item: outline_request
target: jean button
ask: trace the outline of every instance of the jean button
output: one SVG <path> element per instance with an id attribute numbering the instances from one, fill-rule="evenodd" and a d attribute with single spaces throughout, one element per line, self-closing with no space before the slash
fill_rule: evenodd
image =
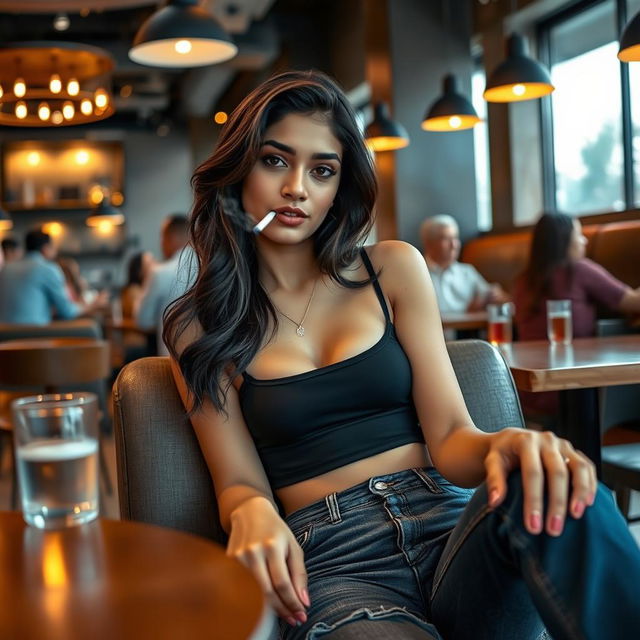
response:
<path id="1" fill-rule="evenodd" d="M 382 481 L 376 481 L 374 484 L 374 488 L 377 490 L 385 490 L 388 488 L 388 484 L 386 482 Z"/>

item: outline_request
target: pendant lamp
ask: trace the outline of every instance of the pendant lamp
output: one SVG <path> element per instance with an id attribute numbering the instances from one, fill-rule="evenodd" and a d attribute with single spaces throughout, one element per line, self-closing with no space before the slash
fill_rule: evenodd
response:
<path id="1" fill-rule="evenodd" d="M 618 53 L 618 57 L 621 61 L 626 62 L 640 61 L 640 11 L 628 22 L 624 29 L 620 38 L 620 48 Z"/>
<path id="2" fill-rule="evenodd" d="M 449 74 L 444 77 L 443 84 L 443 95 L 433 103 L 427 112 L 421 125 L 422 129 L 432 131 L 457 131 L 470 128 L 481 121 L 470 101 L 460 93 L 457 79 L 454 75 Z"/>
<path id="3" fill-rule="evenodd" d="M 120 210 L 111 205 L 108 198 L 104 197 L 96 207 L 92 211 L 85 221 L 87 226 L 93 227 L 104 228 L 107 226 L 111 227 L 123 224 L 125 219 L 124 216 Z"/>
<path id="4" fill-rule="evenodd" d="M 13 221 L 9 214 L 0 206 L 0 231 L 4 231 L 10 229 L 13 225 Z"/>
<path id="5" fill-rule="evenodd" d="M 238 50 L 230 37 L 207 11 L 198 5 L 198 0 L 169 0 L 167 4 L 149 17 L 138 30 L 129 53 L 130 60 L 144 65 L 175 68 L 211 65 L 225 61 L 235 56 Z"/>
<path id="6" fill-rule="evenodd" d="M 405 128 L 399 123 L 391 119 L 386 103 L 377 103 L 374 107 L 374 119 L 365 130 L 365 140 L 370 149 L 374 151 L 386 151 L 399 149 L 408 146 L 409 142 L 409 137 Z"/>
<path id="7" fill-rule="evenodd" d="M 519 34 L 513 33 L 507 41 L 507 57 L 489 76 L 483 96 L 487 102 L 510 102 L 521 101 L 539 98 L 552 92 L 555 88 L 551 83 L 550 75 L 544 66 L 527 55 L 525 40 Z"/>

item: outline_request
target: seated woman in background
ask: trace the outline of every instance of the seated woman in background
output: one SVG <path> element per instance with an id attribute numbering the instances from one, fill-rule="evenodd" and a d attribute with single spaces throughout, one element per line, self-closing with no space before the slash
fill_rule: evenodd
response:
<path id="1" fill-rule="evenodd" d="M 150 272 L 155 262 L 152 254 L 147 251 L 142 251 L 133 255 L 130 259 L 128 265 L 128 277 L 127 282 L 120 294 L 123 318 L 135 318 L 135 314 L 143 293 L 143 284 L 145 279 Z"/>
<path id="2" fill-rule="evenodd" d="M 622 313 L 640 313 L 640 289 L 633 289 L 616 278 L 600 265 L 585 257 L 586 241 L 579 221 L 563 213 L 544 213 L 534 228 L 528 264 L 517 280 L 514 287 L 515 321 L 519 339 L 524 340 L 547 339 L 546 300 L 571 299 L 573 331 L 573 337 L 589 337 L 595 335 L 598 306 Z M 537 393 L 520 392 L 521 401 L 526 414 L 537 417 L 556 413 L 558 404 L 557 392 Z"/>
<path id="3" fill-rule="evenodd" d="M 64 275 L 65 281 L 65 289 L 69 298 L 75 303 L 81 304 L 87 302 L 91 302 L 95 297 L 95 293 L 90 289 L 86 280 L 81 274 L 80 267 L 78 263 L 75 259 L 67 257 L 58 257 L 56 260 Z"/>

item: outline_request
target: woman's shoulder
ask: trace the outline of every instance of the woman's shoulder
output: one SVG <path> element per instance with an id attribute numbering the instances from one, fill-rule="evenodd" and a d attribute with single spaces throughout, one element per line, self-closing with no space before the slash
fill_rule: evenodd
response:
<path id="1" fill-rule="evenodd" d="M 406 242 L 398 240 L 384 240 L 372 245 L 369 245 L 364 248 L 376 272 L 382 270 L 402 271 L 407 269 L 426 268 L 424 257 L 414 246 Z"/>

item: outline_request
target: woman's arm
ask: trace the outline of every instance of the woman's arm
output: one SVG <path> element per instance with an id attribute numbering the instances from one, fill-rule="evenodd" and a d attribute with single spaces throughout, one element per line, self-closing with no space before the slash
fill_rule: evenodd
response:
<path id="1" fill-rule="evenodd" d="M 305 607 L 309 605 L 304 555 L 294 536 L 279 514 L 264 470 L 243 418 L 236 389 L 231 385 L 227 394 L 226 415 L 218 412 L 211 402 L 206 400 L 201 408 L 190 417 L 201 449 L 214 483 L 222 526 L 230 534 L 226 553 L 237 559 L 253 572 L 277 613 L 291 624 L 306 621 Z M 187 386 L 177 363 L 171 358 L 172 372 L 184 405 L 190 409 L 191 401 Z"/>
<path id="2" fill-rule="evenodd" d="M 636 313 L 640 313 L 640 288 L 632 289 L 630 287 L 625 290 L 618 308 L 622 313 L 627 313 L 631 314 Z"/>
<path id="3" fill-rule="evenodd" d="M 590 461 L 567 442 L 550 433 L 542 433 L 515 428 L 508 428 L 495 433 L 485 433 L 476 428 L 469 415 L 446 350 L 435 296 L 423 258 L 411 245 L 395 241 L 386 241 L 375 246 L 370 253 L 376 271 L 382 268 L 381 285 L 391 302 L 397 335 L 411 363 L 413 378 L 413 397 L 431 458 L 442 474 L 454 483 L 463 486 L 475 486 L 486 479 L 491 506 L 497 506 L 506 496 L 506 482 L 509 472 L 518 467 L 522 469 L 525 499 L 525 524 L 532 533 L 540 533 L 545 475 L 549 497 L 547 532 L 558 536 L 558 522 L 563 523 L 567 505 L 569 473 L 572 478 L 571 514 L 579 517 L 587 504 L 592 502 L 596 487 L 595 471 Z"/>

